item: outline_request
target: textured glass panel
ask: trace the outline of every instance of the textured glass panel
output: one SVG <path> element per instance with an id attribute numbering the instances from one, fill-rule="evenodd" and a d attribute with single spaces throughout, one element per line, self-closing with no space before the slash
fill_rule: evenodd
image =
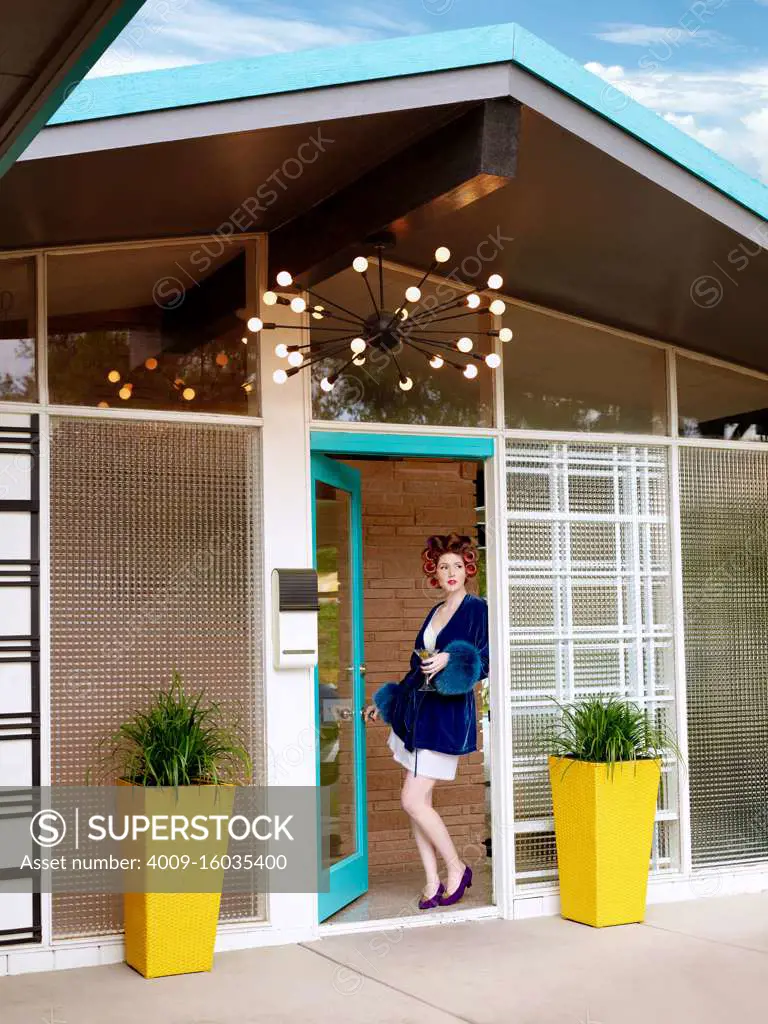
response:
<path id="1" fill-rule="evenodd" d="M 319 355 L 322 347 L 333 352 L 332 358 L 320 358 L 312 370 L 312 405 L 314 417 L 325 420 L 485 426 L 493 425 L 493 372 L 484 363 L 460 354 L 454 345 L 460 336 L 472 336 L 475 354 L 484 355 L 491 351 L 491 339 L 481 336 L 491 328 L 489 315 L 465 315 L 456 320 L 442 319 L 462 310 L 456 307 L 430 314 L 435 305 L 461 296 L 448 281 L 437 283 L 423 281 L 419 304 L 407 303 L 412 320 L 419 315 L 432 329 L 410 333 L 419 350 L 406 343 L 392 352 L 370 351 L 363 366 L 347 365 L 331 392 L 322 391 L 319 384 L 324 377 L 342 369 L 352 356 L 348 342 L 361 331 L 349 318 L 370 316 L 374 308 L 362 276 L 349 268 L 318 286 L 328 312 L 336 302 L 344 308 L 338 331 L 326 330 L 331 320 L 311 320 L 313 355 Z M 392 314 L 404 300 L 405 289 L 418 283 L 423 275 L 384 270 L 384 308 Z M 464 366 L 469 360 L 479 369 L 476 379 L 468 380 L 450 361 Z M 447 360 L 441 368 L 433 369 L 428 362 L 437 351 Z M 398 385 L 400 372 L 414 381 L 411 389 L 403 392 Z M 424 335 L 437 342 L 440 348 L 422 342 Z M 327 339 L 341 339 L 337 345 Z"/>
<path id="2" fill-rule="evenodd" d="M 626 339 L 584 324 L 574 323 L 536 311 L 513 307 L 506 317 L 514 331 L 514 340 L 505 347 L 504 370 L 506 426 L 517 428 L 656 434 L 666 433 L 666 372 L 664 350 Z"/>
<path id="3" fill-rule="evenodd" d="M 768 453 L 687 448 L 681 451 L 681 511 L 693 862 L 697 866 L 768 860 L 768 660 L 765 653 L 768 628 Z"/>
<path id="4" fill-rule="evenodd" d="M 679 432 L 685 436 L 762 441 L 768 440 L 768 381 L 701 361 L 678 356 L 676 360 L 679 419 Z"/>
<path id="5" fill-rule="evenodd" d="M 518 836 L 519 881 L 533 883 L 553 876 L 550 790 L 545 756 L 539 753 L 548 726 L 554 721 L 551 698 L 566 702 L 597 693 L 613 693 L 646 707 L 653 718 L 673 715 L 673 678 L 669 542 L 667 512 L 667 454 L 663 448 L 646 446 L 520 442 L 507 441 L 511 674 L 515 784 L 515 818 L 534 830 Z M 674 810 L 676 785 L 661 787 L 659 810 Z M 653 866 L 660 870 L 670 867 L 671 858 L 654 855 Z M 542 500 L 541 480 L 548 480 L 548 503 Z"/>
<path id="6" fill-rule="evenodd" d="M 246 257 L 242 244 L 216 242 L 48 256 L 48 373 L 51 402 L 63 404 L 176 410 L 257 415 L 259 388 L 245 390 L 246 379 L 258 370 L 258 337 L 246 329 L 250 305 L 246 295 Z"/>
<path id="7" fill-rule="evenodd" d="M 264 706 L 261 654 L 260 483 L 258 431 L 246 427 L 54 418 L 51 437 L 51 659 L 52 782 L 56 785 L 83 784 L 87 768 L 97 762 L 97 739 L 108 734 L 157 687 L 168 683 L 173 667 L 180 671 L 189 693 L 201 690 L 238 713 L 253 757 L 255 778 L 262 778 Z M 57 935 L 114 932 L 119 928 L 120 901 L 112 897 L 60 897 L 54 899 L 54 930 Z M 264 912 L 259 900 L 232 894 L 222 900 L 222 917 L 256 917 Z"/>
<path id="8" fill-rule="evenodd" d="M 0 400 L 6 401 L 13 400 L 35 401 L 37 397 L 35 337 L 35 264 L 34 259 L 0 260 Z"/>

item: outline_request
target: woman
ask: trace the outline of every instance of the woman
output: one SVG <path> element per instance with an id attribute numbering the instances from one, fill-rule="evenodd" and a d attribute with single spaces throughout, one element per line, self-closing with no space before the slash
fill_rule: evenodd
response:
<path id="1" fill-rule="evenodd" d="M 408 673 L 400 683 L 387 683 L 375 692 L 369 718 L 380 717 L 391 726 L 388 742 L 395 759 L 407 769 L 402 792 L 402 806 L 411 818 L 415 840 L 426 873 L 426 884 L 419 902 L 419 909 L 456 904 L 472 882 L 472 868 L 461 860 L 444 822 L 432 805 L 432 794 L 436 779 L 454 779 L 459 756 L 477 749 L 474 685 L 488 675 L 488 618 L 486 601 L 466 591 L 466 579 L 477 574 L 477 554 L 469 537 L 452 534 L 431 536 L 422 554 L 423 570 L 433 587 L 441 588 L 446 598 L 429 612 L 418 634 Z M 437 853 L 443 858 L 447 872 L 446 885 L 439 879 Z M 418 653 L 419 649 L 435 652 L 422 661 Z"/>

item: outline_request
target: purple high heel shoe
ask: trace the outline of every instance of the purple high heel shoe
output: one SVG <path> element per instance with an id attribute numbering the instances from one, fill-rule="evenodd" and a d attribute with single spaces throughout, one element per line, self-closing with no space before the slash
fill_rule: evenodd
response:
<path id="1" fill-rule="evenodd" d="M 445 888 L 442 882 L 440 882 L 437 890 L 433 897 L 428 899 L 420 898 L 418 905 L 419 909 L 422 910 L 433 908 L 438 905 L 445 891 Z"/>
<path id="2" fill-rule="evenodd" d="M 463 875 L 456 889 L 449 895 L 445 896 L 441 895 L 438 900 L 438 904 L 441 906 L 453 905 L 461 900 L 467 888 L 471 887 L 472 881 L 472 870 L 470 866 L 466 865 Z"/>

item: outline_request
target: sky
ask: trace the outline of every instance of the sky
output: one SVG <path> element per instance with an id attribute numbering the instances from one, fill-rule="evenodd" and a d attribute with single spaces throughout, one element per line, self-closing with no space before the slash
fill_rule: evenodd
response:
<path id="1" fill-rule="evenodd" d="M 374 40 L 516 21 L 752 175 L 768 184 L 768 0 L 580 0 L 388 0 L 354 3 L 341 0 L 298 0 L 277 4 L 263 0 L 149 0 L 93 69 L 93 77 Z"/>

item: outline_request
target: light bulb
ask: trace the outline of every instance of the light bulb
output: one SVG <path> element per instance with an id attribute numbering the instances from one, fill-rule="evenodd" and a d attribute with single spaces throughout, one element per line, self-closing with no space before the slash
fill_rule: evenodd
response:
<path id="1" fill-rule="evenodd" d="M 363 256 L 356 256 L 353 261 L 352 266 L 355 271 L 362 274 L 366 272 L 369 264 L 367 258 Z"/>
<path id="2" fill-rule="evenodd" d="M 313 311 L 311 315 L 314 319 L 318 320 L 322 320 L 324 318 L 324 314 L 321 312 L 317 311 Z"/>
<path id="3" fill-rule="evenodd" d="M 221 352 L 216 355 L 215 360 L 216 365 L 220 367 L 224 367 L 228 364 L 229 360 L 228 356 L 225 352 Z"/>
<path id="4" fill-rule="evenodd" d="M 353 359 L 354 366 L 361 366 L 365 364 L 366 360 L 364 356 L 358 357 Z"/>
<path id="5" fill-rule="evenodd" d="M 249 382 L 243 385 L 243 388 L 246 393 L 249 393 L 253 391 L 253 384 Z"/>
<path id="6" fill-rule="evenodd" d="M 470 363 L 464 368 L 463 375 L 468 379 L 474 379 L 478 374 L 478 368 L 474 363 Z"/>
<path id="7" fill-rule="evenodd" d="M 473 347 L 473 343 L 471 338 L 467 337 L 461 337 L 456 343 L 458 350 L 464 353 L 467 353 L 471 351 Z"/>
<path id="8" fill-rule="evenodd" d="M 491 302 L 489 306 L 489 310 L 492 314 L 501 316 L 505 312 L 506 306 L 504 302 L 500 299 L 496 299 Z"/>
<path id="9" fill-rule="evenodd" d="M 272 377 L 274 383 L 279 384 L 283 384 L 287 381 L 288 377 L 286 371 L 281 368 L 274 371 Z"/>
<path id="10" fill-rule="evenodd" d="M 276 277 L 276 281 L 279 286 L 285 287 L 289 286 L 293 283 L 293 279 L 291 274 L 287 271 L 283 270 L 278 273 Z"/>
<path id="11" fill-rule="evenodd" d="M 324 306 L 320 304 L 317 304 L 313 306 L 313 310 L 316 312 L 323 312 L 324 310 Z"/>
<path id="12" fill-rule="evenodd" d="M 487 284 L 488 288 L 495 290 L 500 289 L 503 285 L 503 278 L 498 274 L 493 274 L 488 277 Z"/>
<path id="13" fill-rule="evenodd" d="M 147 370 L 151 371 L 155 370 L 158 366 L 158 360 L 154 357 L 150 357 L 145 360 L 144 366 Z"/>
<path id="14" fill-rule="evenodd" d="M 247 321 L 247 327 L 251 332 L 256 333 L 262 330 L 264 324 L 262 319 L 256 316 L 252 316 Z"/>
<path id="15" fill-rule="evenodd" d="M 321 389 L 326 392 L 332 392 L 334 385 L 334 383 L 330 381 L 328 377 L 323 377 L 320 383 Z"/>
<path id="16" fill-rule="evenodd" d="M 485 363 L 492 369 L 496 368 L 501 364 L 501 359 L 499 355 L 495 353 L 489 353 L 485 358 Z"/>
<path id="17" fill-rule="evenodd" d="M 107 379 L 112 383 L 116 383 L 120 381 L 121 377 L 120 373 L 116 370 L 110 370 L 107 375 Z"/>
<path id="18" fill-rule="evenodd" d="M 296 296 L 290 300 L 290 306 L 292 310 L 296 313 L 303 313 L 306 309 L 306 302 L 301 296 Z"/>
<path id="19" fill-rule="evenodd" d="M 502 327 L 499 331 L 499 337 L 502 342 L 507 342 L 512 340 L 513 334 L 512 330 L 507 327 Z"/>
<path id="20" fill-rule="evenodd" d="M 120 399 L 127 400 L 131 398 L 132 390 L 124 386 L 118 392 Z"/>
<path id="21" fill-rule="evenodd" d="M 270 306 L 277 304 L 278 300 L 278 295 L 273 291 L 269 290 L 264 293 L 262 297 L 262 300 L 265 305 Z"/>
<path id="22" fill-rule="evenodd" d="M 444 364 L 444 359 L 439 355 L 434 355 L 429 361 L 430 366 L 436 369 L 441 368 Z"/>
<path id="23" fill-rule="evenodd" d="M 400 318 L 404 321 L 408 319 L 409 315 L 408 309 L 404 307 L 400 311 Z"/>
<path id="24" fill-rule="evenodd" d="M 196 395 L 194 388 L 190 387 L 186 387 L 182 392 L 182 398 L 187 401 L 190 401 L 194 399 Z"/>
<path id="25" fill-rule="evenodd" d="M 480 296 L 475 293 L 471 293 L 466 296 L 466 302 L 470 309 L 476 309 L 480 305 L 481 301 Z"/>
<path id="26" fill-rule="evenodd" d="M 247 345 L 248 344 L 248 340 L 247 336 L 243 336 L 242 335 L 241 340 L 242 343 Z"/>
<path id="27" fill-rule="evenodd" d="M 288 349 L 286 344 L 282 343 L 278 343 L 275 347 L 275 354 L 280 358 L 286 358 L 288 355 Z"/>
<path id="28" fill-rule="evenodd" d="M 109 408 L 109 403 L 105 401 L 101 400 L 103 401 L 98 402 L 97 407 L 100 408 Z"/>
<path id="29" fill-rule="evenodd" d="M 449 249 L 444 246 L 440 246 L 435 250 L 434 254 L 434 258 L 436 262 L 441 263 L 447 262 L 450 258 L 451 253 Z"/>
<path id="30" fill-rule="evenodd" d="M 413 380 L 409 377 L 404 377 L 399 380 L 399 386 L 401 390 L 405 391 L 409 391 L 413 386 Z"/>
<path id="31" fill-rule="evenodd" d="M 304 355 L 299 351 L 291 351 L 288 356 L 288 362 L 291 366 L 296 367 L 301 366 L 304 361 Z"/>
<path id="32" fill-rule="evenodd" d="M 414 303 L 418 301 L 421 297 L 421 291 L 417 286 L 413 285 L 407 288 L 405 292 L 405 296 L 408 301 Z"/>
<path id="33" fill-rule="evenodd" d="M 359 337 L 355 337 L 350 344 L 351 351 L 357 355 L 362 354 L 365 350 L 367 346 L 365 340 Z"/>

